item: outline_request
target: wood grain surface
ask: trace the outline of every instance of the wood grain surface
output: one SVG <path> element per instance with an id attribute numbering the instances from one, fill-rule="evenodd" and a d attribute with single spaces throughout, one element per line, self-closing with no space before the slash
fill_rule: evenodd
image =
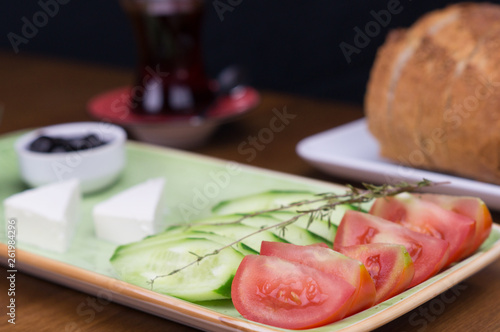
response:
<path id="1" fill-rule="evenodd" d="M 241 163 L 342 184 L 354 182 L 349 180 L 326 175 L 314 169 L 296 155 L 295 146 L 303 138 L 362 117 L 362 106 L 329 101 L 322 101 L 265 91 L 261 91 L 262 100 L 257 108 L 236 122 L 226 124 L 219 128 L 207 145 L 193 150 L 197 153 L 235 161 Z M 92 97 L 109 89 L 127 85 L 132 82 L 132 72 L 123 69 L 71 62 L 64 60 L 0 53 L 0 110 L 0 135 L 17 130 L 65 122 L 92 120 L 86 110 L 86 103 Z M 16 274 L 16 326 L 7 323 L 5 296 L 9 287 L 6 271 L 3 267 L 0 279 L 1 331 L 130 331 L 197 331 L 192 328 L 148 314 L 21 273 Z M 500 331 L 500 316 L 497 311 L 500 303 L 500 262 L 497 261 L 448 291 L 377 330 L 381 331 Z M 258 147 L 255 154 L 244 153 L 238 148 L 240 144 L 258 136 L 261 129 L 270 127 L 270 121 L 276 115 L 272 110 L 285 111 L 290 115 L 289 123 L 279 132 L 275 132 L 271 141 Z M 500 218 L 496 212 L 493 218 L 498 222 Z"/>

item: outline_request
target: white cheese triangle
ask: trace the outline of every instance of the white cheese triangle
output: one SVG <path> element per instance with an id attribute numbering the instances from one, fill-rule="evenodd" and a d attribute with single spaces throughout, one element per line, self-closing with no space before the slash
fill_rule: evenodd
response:
<path id="1" fill-rule="evenodd" d="M 145 237 L 156 233 L 166 227 L 161 214 L 165 180 L 162 178 L 156 178 L 144 182 L 123 191 L 108 199 L 94 206 L 93 211 L 94 224 L 97 237 L 118 244 L 124 244 L 140 240 Z"/>
<path id="2" fill-rule="evenodd" d="M 80 211 L 81 197 L 79 180 L 74 179 L 66 181 L 52 183 L 22 192 L 11 196 L 4 200 L 5 214 L 7 221 L 15 220 L 7 224 L 15 224 L 16 237 L 18 242 L 34 245 L 40 248 L 63 253 L 68 249 L 80 216 Z"/>

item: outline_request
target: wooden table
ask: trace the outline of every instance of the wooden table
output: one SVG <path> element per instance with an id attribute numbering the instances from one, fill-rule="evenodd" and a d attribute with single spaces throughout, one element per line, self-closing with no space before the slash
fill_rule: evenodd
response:
<path id="1" fill-rule="evenodd" d="M 299 158 L 295 152 L 295 146 L 302 138 L 362 117 L 361 106 L 332 102 L 320 101 L 263 91 L 261 104 L 253 111 L 239 121 L 222 126 L 207 145 L 194 150 L 198 153 L 302 176 L 346 184 L 348 179 L 335 178 L 317 171 Z M 129 84 L 133 78 L 127 70 L 35 57 L 17 56 L 0 53 L 0 105 L 4 110 L 0 120 L 0 134 L 22 129 L 64 122 L 91 120 L 86 111 L 86 102 L 92 97 L 109 89 Z M 113 303 L 105 304 L 92 296 L 18 272 L 16 281 L 17 331 L 194 331 L 194 329 Z M 500 301 L 500 262 L 497 261 L 452 289 L 377 330 L 378 331 L 500 331 L 500 316 L 497 312 Z M 262 128 L 268 127 L 275 108 L 281 111 L 286 108 L 287 112 L 297 116 L 280 132 L 275 134 L 273 139 L 251 161 L 248 155 L 238 153 L 238 144 L 259 133 Z M 4 268 L 0 281 L 1 305 L 0 330 L 8 325 L 5 313 L 4 293 L 9 289 Z M 495 220 L 500 220 L 496 213 Z"/>

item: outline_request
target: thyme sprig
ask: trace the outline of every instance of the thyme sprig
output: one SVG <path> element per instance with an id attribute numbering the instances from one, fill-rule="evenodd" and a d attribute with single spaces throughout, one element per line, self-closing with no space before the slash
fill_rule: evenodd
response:
<path id="1" fill-rule="evenodd" d="M 335 207 L 342 204 L 359 204 L 366 203 L 378 198 L 393 196 L 405 192 L 413 192 L 425 187 L 429 187 L 446 184 L 448 182 L 434 182 L 424 179 L 416 183 L 402 182 L 392 185 L 388 184 L 376 185 L 366 183 L 362 183 L 363 188 L 357 188 L 351 185 L 347 185 L 347 189 L 343 194 L 329 193 L 331 192 L 317 194 L 318 198 L 296 202 L 278 207 L 245 214 L 238 218 L 229 222 L 184 224 L 183 226 L 189 227 L 195 225 L 219 225 L 238 224 L 253 217 L 279 211 L 290 210 L 296 208 L 294 216 L 290 218 L 272 225 L 261 228 L 215 250 L 204 255 L 192 254 L 197 258 L 190 263 L 172 271 L 167 274 L 159 275 L 152 278 L 149 282 L 152 290 L 156 279 L 167 277 L 175 274 L 189 267 L 197 264 L 207 258 L 218 254 L 223 250 L 231 247 L 254 235 L 276 228 L 284 231 L 287 226 L 292 224 L 300 218 L 305 216 L 309 216 L 307 227 L 317 219 L 327 220 L 331 226 L 331 214 Z M 324 202 L 324 204 L 311 208 L 299 209 L 303 206 Z"/>

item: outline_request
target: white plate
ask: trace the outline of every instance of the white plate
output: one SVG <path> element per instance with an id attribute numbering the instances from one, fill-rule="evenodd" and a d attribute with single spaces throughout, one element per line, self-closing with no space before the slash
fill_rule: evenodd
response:
<path id="1" fill-rule="evenodd" d="M 403 180 L 408 181 L 418 181 L 424 178 L 438 182 L 447 181 L 451 184 L 425 189 L 437 193 L 474 196 L 482 198 L 490 208 L 500 210 L 500 186 L 444 174 L 404 166 L 380 157 L 378 144 L 374 137 L 369 133 L 365 119 L 361 119 L 303 139 L 297 146 L 297 153 L 305 160 L 324 172 L 334 175 L 372 183 L 392 183 Z"/>

